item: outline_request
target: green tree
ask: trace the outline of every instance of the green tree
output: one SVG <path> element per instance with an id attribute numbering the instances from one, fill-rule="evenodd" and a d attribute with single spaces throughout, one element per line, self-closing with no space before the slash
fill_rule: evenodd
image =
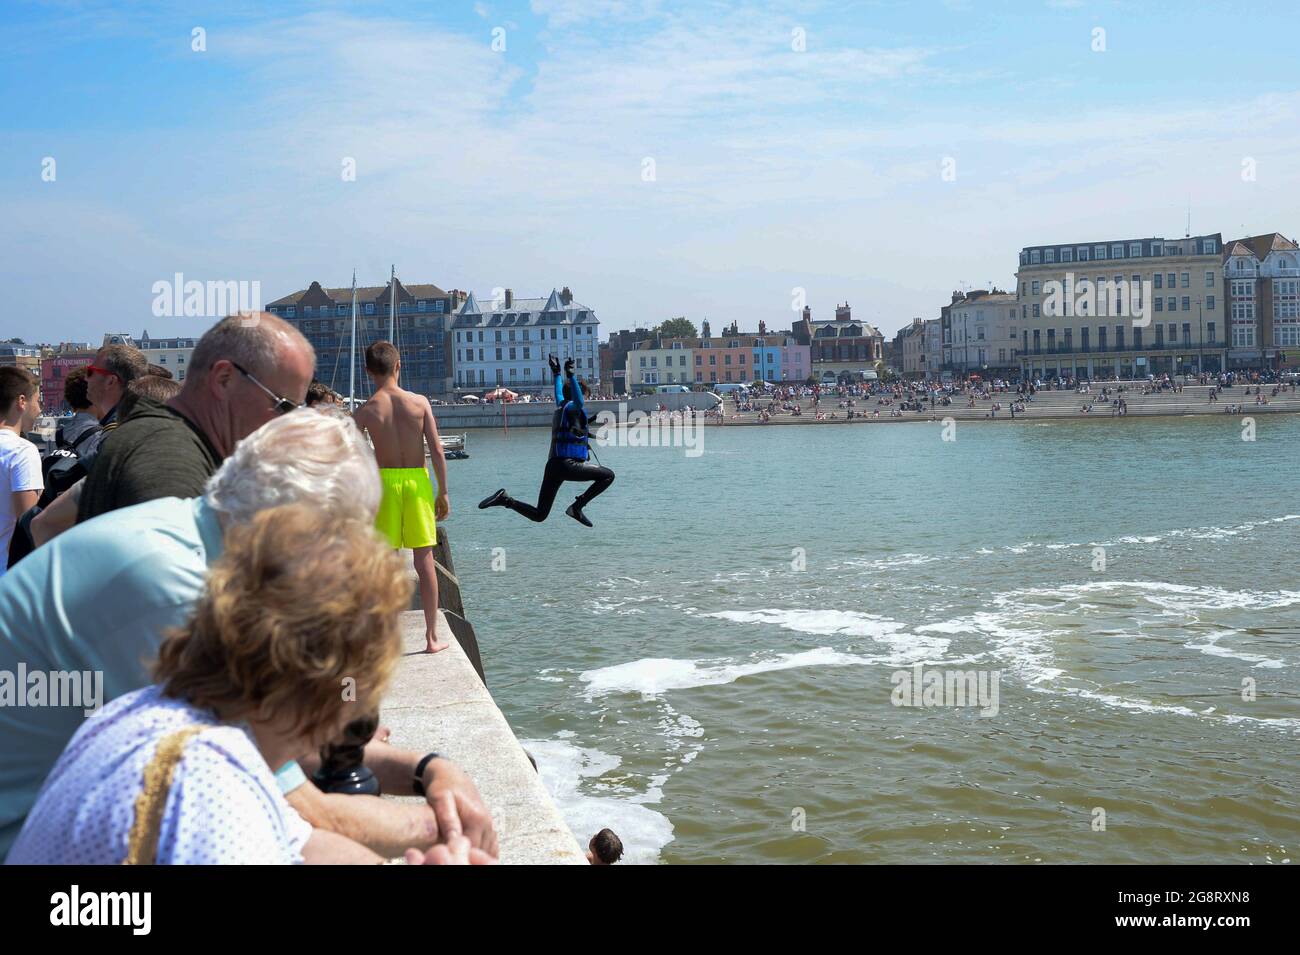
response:
<path id="1" fill-rule="evenodd" d="M 684 317 L 675 317 L 665 321 L 658 326 L 655 331 L 661 338 L 693 338 L 698 336 L 696 325 Z"/>

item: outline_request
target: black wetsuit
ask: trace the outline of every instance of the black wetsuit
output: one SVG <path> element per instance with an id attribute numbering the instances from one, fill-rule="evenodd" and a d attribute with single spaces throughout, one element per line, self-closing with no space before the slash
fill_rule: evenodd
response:
<path id="1" fill-rule="evenodd" d="M 555 380 L 557 409 L 554 415 L 549 455 L 536 507 L 509 497 L 500 503 L 535 522 L 545 521 L 550 512 L 559 489 L 564 482 L 592 482 L 591 486 L 575 500 L 579 511 L 613 483 L 616 474 L 610 469 L 591 462 L 588 458 L 588 419 L 584 409 L 582 391 L 575 379 L 570 378 L 571 399 L 566 400 L 561 378 L 557 373 Z"/>

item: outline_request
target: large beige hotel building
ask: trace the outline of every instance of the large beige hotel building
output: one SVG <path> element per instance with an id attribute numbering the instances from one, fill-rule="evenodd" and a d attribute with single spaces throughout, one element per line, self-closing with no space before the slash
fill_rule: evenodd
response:
<path id="1" fill-rule="evenodd" d="M 1221 237 L 1218 233 L 1174 239 L 1150 238 L 1033 246 L 1021 250 L 1017 280 L 1017 357 L 1023 375 L 1036 378 L 1071 377 L 1100 379 L 1141 377 L 1147 374 L 1214 372 L 1228 368 Z M 1096 288 L 1132 290 L 1120 310 L 1110 295 L 1096 295 L 1092 308 L 1074 309 L 1085 279 Z M 1055 306 L 1063 296 L 1052 297 L 1053 289 L 1071 291 L 1069 312 Z M 1131 314 L 1133 304 L 1145 313 L 1139 318 Z"/>

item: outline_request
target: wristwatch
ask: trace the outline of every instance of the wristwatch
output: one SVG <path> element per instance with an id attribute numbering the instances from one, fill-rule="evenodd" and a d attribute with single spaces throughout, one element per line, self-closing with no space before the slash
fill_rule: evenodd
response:
<path id="1" fill-rule="evenodd" d="M 442 757 L 436 752 L 430 752 L 420 759 L 415 769 L 413 780 L 413 789 L 416 795 L 423 796 L 426 794 L 424 785 L 422 781 L 423 774 L 429 763 L 433 760 Z"/>

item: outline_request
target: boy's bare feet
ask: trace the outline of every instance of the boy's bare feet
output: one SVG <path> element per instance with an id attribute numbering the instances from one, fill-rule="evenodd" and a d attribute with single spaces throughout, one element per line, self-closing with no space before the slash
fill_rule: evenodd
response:
<path id="1" fill-rule="evenodd" d="M 448 642 L 437 640 L 436 633 L 426 632 L 426 648 L 425 652 L 432 654 L 446 649 L 450 646 Z"/>

